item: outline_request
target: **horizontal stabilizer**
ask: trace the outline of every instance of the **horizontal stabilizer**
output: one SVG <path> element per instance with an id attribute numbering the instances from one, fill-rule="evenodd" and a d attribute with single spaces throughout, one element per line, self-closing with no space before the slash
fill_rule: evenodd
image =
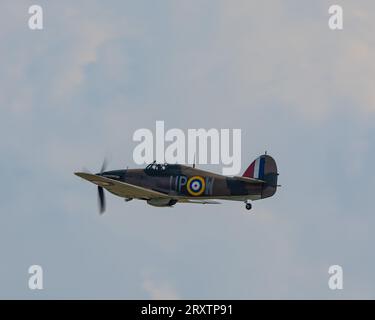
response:
<path id="1" fill-rule="evenodd" d="M 259 184 L 266 183 L 266 181 L 258 179 L 245 177 L 241 176 L 236 176 L 232 178 L 243 181 L 250 183 Z"/>

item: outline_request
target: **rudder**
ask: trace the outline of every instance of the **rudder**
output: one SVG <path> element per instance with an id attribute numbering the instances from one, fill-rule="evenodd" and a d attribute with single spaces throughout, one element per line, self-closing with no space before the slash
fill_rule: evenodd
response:
<path id="1" fill-rule="evenodd" d="M 276 161 L 270 156 L 265 154 L 260 156 L 251 163 L 242 176 L 244 177 L 262 180 L 266 182 L 262 189 L 262 195 L 261 193 L 262 198 L 270 197 L 275 194 L 277 187 L 277 179 L 278 175 Z"/>

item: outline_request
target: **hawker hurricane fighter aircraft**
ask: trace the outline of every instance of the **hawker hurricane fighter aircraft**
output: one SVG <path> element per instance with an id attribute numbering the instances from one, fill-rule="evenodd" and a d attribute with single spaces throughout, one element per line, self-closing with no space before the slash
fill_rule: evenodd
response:
<path id="1" fill-rule="evenodd" d="M 144 169 L 127 169 L 106 171 L 104 162 L 100 173 L 94 174 L 82 172 L 75 173 L 76 175 L 97 185 L 98 190 L 99 206 L 100 213 L 105 212 L 105 204 L 104 189 L 115 195 L 122 197 L 127 201 L 134 199 L 146 200 L 149 205 L 160 207 L 170 207 L 178 203 L 219 204 L 214 199 L 245 201 L 246 209 L 250 210 L 252 206 L 250 201 L 270 197 L 275 194 L 277 187 L 277 180 L 278 176 L 276 162 L 271 156 L 264 154 L 251 163 L 242 176 L 236 176 L 230 177 L 202 170 L 184 165 L 174 164 L 158 164 L 154 162 L 150 164 Z"/>

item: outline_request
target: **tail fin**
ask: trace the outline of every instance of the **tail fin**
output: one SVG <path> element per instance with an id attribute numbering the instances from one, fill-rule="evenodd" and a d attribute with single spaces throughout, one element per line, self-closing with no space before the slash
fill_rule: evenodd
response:
<path id="1" fill-rule="evenodd" d="M 277 179 L 278 175 L 277 170 L 277 166 L 275 160 L 271 156 L 267 155 L 262 155 L 252 162 L 246 170 L 243 175 L 243 177 L 252 178 L 262 180 L 266 182 L 263 187 L 262 192 L 262 198 L 270 197 L 276 192 L 277 186 Z"/>
<path id="2" fill-rule="evenodd" d="M 244 177 L 257 179 L 262 180 L 263 180 L 264 176 L 265 158 L 264 156 L 260 156 L 250 164 L 250 165 L 246 170 L 242 176 Z"/>

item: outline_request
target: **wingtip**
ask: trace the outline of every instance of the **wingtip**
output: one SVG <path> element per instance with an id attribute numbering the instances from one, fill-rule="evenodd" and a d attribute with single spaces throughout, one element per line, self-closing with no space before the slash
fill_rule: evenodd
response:
<path id="1" fill-rule="evenodd" d="M 77 177 L 85 178 L 85 177 L 87 174 L 83 172 L 74 172 L 74 175 L 79 176 Z"/>

